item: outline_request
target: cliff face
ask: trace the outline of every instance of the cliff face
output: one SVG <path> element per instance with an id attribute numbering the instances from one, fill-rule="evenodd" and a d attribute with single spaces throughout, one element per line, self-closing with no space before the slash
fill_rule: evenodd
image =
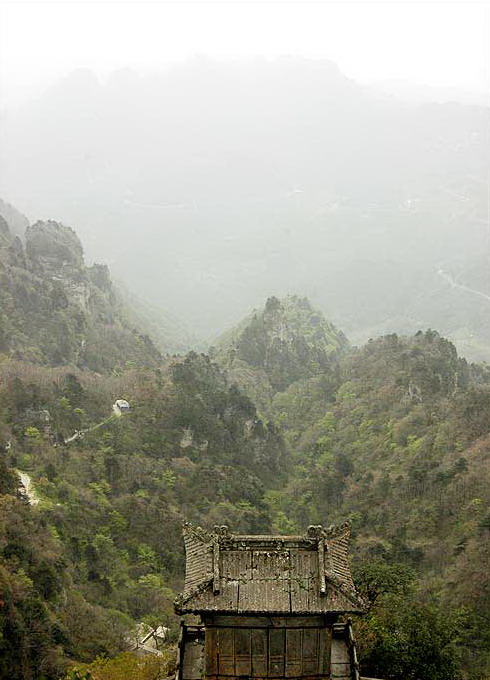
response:
<path id="1" fill-rule="evenodd" d="M 69 302 L 88 311 L 91 293 L 89 276 L 84 264 L 83 247 L 74 230 L 54 221 L 44 222 L 40 221 L 27 228 L 25 236 L 26 242 L 26 251 L 34 268 L 42 274 L 48 275 L 51 280 L 61 282 L 64 292 Z"/>
<path id="2" fill-rule="evenodd" d="M 52 365 L 70 364 L 103 372 L 123 368 L 129 361 L 131 365 L 157 365 L 161 356 L 148 337 L 140 333 L 129 324 L 124 306 L 113 287 L 108 268 L 104 265 L 85 266 L 82 244 L 74 230 L 54 221 L 39 221 L 25 230 L 25 247 L 19 237 L 14 235 L 5 219 L 0 217 L 0 351 L 20 359 Z"/>

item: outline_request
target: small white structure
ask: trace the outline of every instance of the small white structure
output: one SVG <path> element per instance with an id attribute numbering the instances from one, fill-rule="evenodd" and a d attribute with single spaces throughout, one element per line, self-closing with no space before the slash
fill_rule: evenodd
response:
<path id="1" fill-rule="evenodd" d="M 117 399 L 114 404 L 113 406 L 113 410 L 117 415 L 121 415 L 126 412 L 130 411 L 130 407 L 129 402 L 123 399 Z"/>
<path id="2" fill-rule="evenodd" d="M 158 656 L 162 654 L 163 649 L 169 633 L 169 628 L 164 626 L 159 626 L 155 629 L 144 623 L 138 623 L 131 636 L 127 638 L 127 644 L 131 650 L 141 654 L 153 654 Z"/>

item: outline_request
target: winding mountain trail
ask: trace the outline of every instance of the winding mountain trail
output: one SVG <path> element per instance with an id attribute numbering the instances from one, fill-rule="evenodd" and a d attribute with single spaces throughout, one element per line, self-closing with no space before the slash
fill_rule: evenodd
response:
<path id="1" fill-rule="evenodd" d="M 84 430 L 78 430 L 72 435 L 69 438 L 65 439 L 64 443 L 67 444 L 80 438 L 83 438 L 86 434 L 95 430 L 104 425 L 116 417 L 118 415 L 114 413 L 103 421 L 91 427 Z"/>
<path id="2" fill-rule="evenodd" d="M 86 429 L 82 430 L 78 430 L 72 435 L 69 438 L 65 439 L 64 444 L 67 444 L 80 438 L 82 438 L 88 433 L 92 432 L 102 426 L 114 419 L 122 416 L 122 412 L 118 409 L 115 403 L 112 408 L 112 412 L 110 416 L 102 421 Z"/>
<path id="3" fill-rule="evenodd" d="M 464 291 L 477 296 L 481 297 L 490 303 L 490 295 L 487 294 L 481 291 L 477 290 L 456 282 L 451 275 L 446 273 L 443 269 L 439 268 L 436 273 L 447 282 L 454 288 L 458 288 Z"/>

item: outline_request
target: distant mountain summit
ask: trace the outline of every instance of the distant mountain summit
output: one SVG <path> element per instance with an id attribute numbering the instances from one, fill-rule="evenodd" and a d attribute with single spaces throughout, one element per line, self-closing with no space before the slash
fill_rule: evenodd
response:
<path id="1" fill-rule="evenodd" d="M 87 267 L 84 262 L 83 246 L 74 230 L 54 221 L 39 221 L 25 230 L 25 246 L 19 236 L 13 234 L 6 220 L 0 214 L 0 352 L 16 358 L 41 364 L 58 365 L 69 364 L 102 372 L 118 370 L 128 365 L 157 365 L 161 359 L 160 353 L 149 338 L 130 325 L 128 315 L 113 286 L 107 266 L 99 264 Z"/>
<path id="2" fill-rule="evenodd" d="M 50 220 L 45 222 L 40 220 L 26 229 L 26 250 L 31 260 L 45 268 L 55 271 L 68 266 L 78 269 L 84 266 L 84 260 L 83 247 L 74 230 L 54 221 Z"/>
<path id="3" fill-rule="evenodd" d="M 235 328 L 219 338 L 216 358 L 226 369 L 231 377 L 260 403 L 264 404 L 264 395 L 270 399 L 274 393 L 284 390 L 294 382 L 320 374 L 328 370 L 334 358 L 349 346 L 346 336 L 340 331 L 319 312 L 313 308 L 307 298 L 291 295 L 281 300 L 274 296 L 268 299 L 263 310 L 255 312 Z"/>

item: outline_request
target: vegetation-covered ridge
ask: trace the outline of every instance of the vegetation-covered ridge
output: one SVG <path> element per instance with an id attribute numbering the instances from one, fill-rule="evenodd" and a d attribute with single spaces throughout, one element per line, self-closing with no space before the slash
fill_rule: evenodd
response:
<path id="1" fill-rule="evenodd" d="M 95 264 L 90 267 L 85 266 L 82 246 L 74 230 L 53 221 L 39 222 L 26 228 L 24 244 L 19 236 L 15 236 L 4 218 L 0 214 L 0 351 L 15 358 L 43 365 L 72 365 L 100 372 L 124 369 L 125 365 L 157 365 L 161 360 L 160 354 L 148 336 L 135 328 L 128 322 L 129 314 L 113 285 L 107 265 Z"/>
<path id="2" fill-rule="evenodd" d="M 236 382 L 246 390 L 257 404 L 268 410 L 273 395 L 299 380 L 327 372 L 332 368 L 338 357 L 348 346 L 347 338 L 303 297 L 291 295 L 281 300 L 274 296 L 268 299 L 263 310 L 256 311 L 235 328 L 219 338 L 217 348 L 211 348 L 211 353 L 226 370 L 231 380 Z"/>
<path id="3" fill-rule="evenodd" d="M 459 358 L 453 345 L 431 330 L 406 339 L 390 334 L 357 350 L 301 297 L 282 300 L 273 298 L 210 356 L 195 354 L 108 375 L 66 366 L 52 367 L 12 359 L 13 348 L 0 359 L 0 584 L 0 677 L 11 680 L 61 678 L 73 662 L 97 680 L 141 674 L 131 656 L 118 657 L 113 666 L 91 663 L 97 655 L 112 656 L 124 650 L 136 622 L 169 626 L 171 643 L 178 628 L 171 603 L 183 580 L 182 521 L 189 520 L 209 528 L 226 523 L 237 533 L 298 533 L 309 523 L 328 524 L 350 519 L 353 529 L 353 568 L 360 590 L 370 603 L 368 615 L 356 623 L 363 675 L 396 680 L 486 680 L 490 672 L 490 461 L 490 370 Z M 30 476 L 39 505 L 19 491 L 19 471 Z M 267 385 L 266 395 L 258 383 L 243 381 L 234 370 L 236 362 Z M 120 417 L 111 416 L 111 406 L 117 397 L 127 399 L 131 410 Z M 260 416 L 250 396 L 263 395 Z M 87 432 L 67 444 L 71 432 Z"/>
<path id="4" fill-rule="evenodd" d="M 338 373 L 300 381 L 274 397 L 272 412 L 290 446 L 293 469 L 281 492 L 271 491 L 268 497 L 275 529 L 291 532 L 309 522 L 351 520 L 354 532 L 354 565 L 358 584 L 373 606 L 361 624 L 360 655 L 367 675 L 391 678 L 457 678 L 488 678 L 490 665 L 490 370 L 469 364 L 458 357 L 453 345 L 431 330 L 407 339 L 390 334 L 340 358 Z"/>
<path id="5" fill-rule="evenodd" d="M 335 353 L 334 360 L 310 373 L 306 365 L 303 376 L 283 388 L 270 386 L 266 410 L 288 445 L 290 467 L 287 484 L 267 495 L 274 531 L 294 534 L 307 524 L 350 519 L 354 530 L 354 564 L 362 590 L 374 607 L 362 625 L 361 650 L 366 673 L 381 677 L 457 677 L 462 668 L 466 677 L 487 678 L 490 671 L 488 652 L 490 641 L 490 553 L 488 545 L 490 522 L 490 370 L 485 366 L 471 365 L 457 355 L 454 345 L 431 330 L 406 339 L 393 334 L 371 341 L 361 348 Z M 238 337 L 257 338 L 257 316 L 237 329 Z M 432 635 L 437 652 L 421 649 Z M 253 395 L 257 385 L 241 379 L 241 385 Z M 425 656 L 429 653 L 439 657 L 431 667 Z M 285 347 L 277 362 L 289 362 Z M 448 675 L 439 676 L 436 667 L 446 667 Z M 257 370 L 254 353 L 248 370 Z M 422 659 L 420 668 L 413 662 L 416 656 Z M 247 374 L 246 360 L 245 365 L 237 377 Z"/>

